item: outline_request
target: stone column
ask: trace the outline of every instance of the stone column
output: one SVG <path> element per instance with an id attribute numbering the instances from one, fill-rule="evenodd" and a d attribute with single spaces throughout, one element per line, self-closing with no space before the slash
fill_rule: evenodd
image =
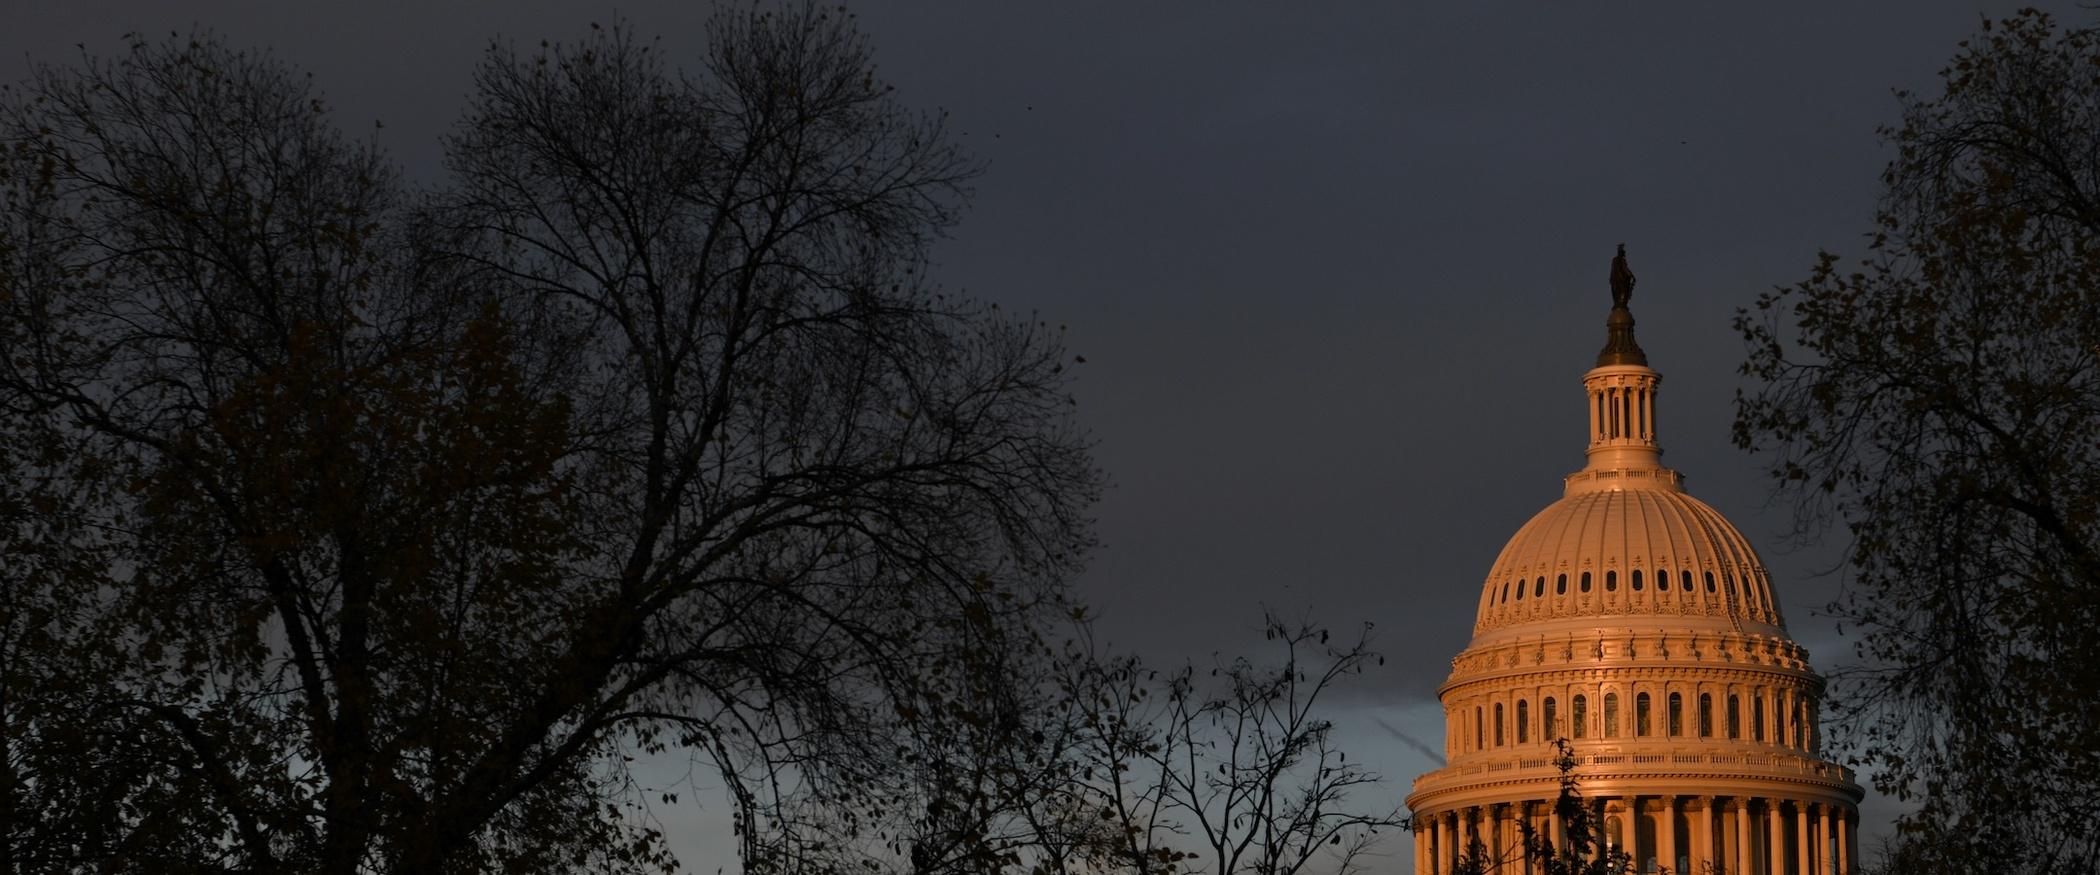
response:
<path id="1" fill-rule="evenodd" d="M 1490 871 L 1501 872 L 1508 861 L 1512 858 L 1513 807 L 1510 803 L 1492 806 L 1494 830 L 1491 846 L 1492 863 Z"/>
<path id="2" fill-rule="evenodd" d="M 1677 864 L 1676 840 L 1676 798 L 1673 794 L 1658 797 L 1656 808 L 1656 854 L 1658 868 L 1666 868 L 1673 873 L 1681 873 L 1680 868 Z"/>
<path id="3" fill-rule="evenodd" d="M 1606 821 L 1607 812 L 1605 803 L 1601 799 L 1591 802 L 1591 816 L 1594 827 L 1593 838 L 1595 842 L 1595 849 L 1602 849 L 1606 847 L 1609 837 L 1608 825 Z"/>
<path id="4" fill-rule="evenodd" d="M 1713 797 L 1702 797 L 1693 801 L 1687 810 L 1687 818 L 1690 822 L 1689 839 L 1692 843 L 1691 852 L 1686 855 L 1688 862 L 1688 872 L 1704 875 L 1710 871 L 1716 860 L 1713 850 L 1712 820 L 1714 801 Z"/>
<path id="5" fill-rule="evenodd" d="M 1738 798 L 1734 802 L 1736 833 L 1736 866 L 1735 875 L 1754 875 L 1752 867 L 1754 836 L 1751 829 L 1750 812 L 1750 800 L 1746 798 Z"/>
<path id="6" fill-rule="evenodd" d="M 1810 804 L 1796 802 L 1796 828 L 1798 875 L 1811 875 L 1814 871 L 1811 855 L 1813 839 L 1811 835 L 1810 814 Z"/>
<path id="7" fill-rule="evenodd" d="M 1527 801 L 1512 803 L 1511 812 L 1511 833 L 1513 860 L 1517 863 L 1517 871 L 1530 875 L 1532 868 L 1529 846 L 1525 839 L 1525 828 L 1531 823 L 1531 804 Z"/>
<path id="8" fill-rule="evenodd" d="M 1548 802 L 1546 816 L 1550 824 L 1553 848 L 1557 854 L 1566 847 L 1565 825 L 1560 818 L 1555 802 Z"/>
<path id="9" fill-rule="evenodd" d="M 1453 822 L 1450 813 L 1438 814 L 1436 821 L 1435 870 L 1436 875 L 1445 875 L 1452 871 L 1453 865 L 1452 847 L 1453 843 Z"/>
<path id="10" fill-rule="evenodd" d="M 1833 812 L 1831 805 L 1824 804 L 1821 808 L 1821 818 L 1817 828 L 1817 840 L 1818 872 L 1837 875 L 1832 864 L 1837 855 L 1831 851 L 1831 842 L 1835 835 Z"/>
<path id="11" fill-rule="evenodd" d="M 1524 837 L 1524 827 L 1530 816 L 1530 807 L 1528 802 L 1515 802 L 1510 805 L 1509 828 L 1509 843 L 1511 850 L 1511 858 L 1517 865 L 1515 871 L 1528 874 L 1530 870 L 1528 849 Z"/>
<path id="12" fill-rule="evenodd" d="M 1528 830 L 1534 837 L 1539 834 L 1539 810 L 1528 801 L 1516 803 L 1516 817 L 1522 828 L 1516 831 L 1516 839 L 1522 848 L 1518 848 L 1518 854 L 1525 862 L 1525 875 L 1539 871 L 1539 857 L 1531 851 L 1531 842 L 1524 838 Z"/>
<path id="13" fill-rule="evenodd" d="M 1839 875 L 1853 875 L 1853 861 L 1856 855 L 1854 828 L 1851 822 L 1853 811 L 1841 810 L 1837 821 L 1838 837 L 1836 844 Z"/>
<path id="14" fill-rule="evenodd" d="M 1546 871 L 1546 863 L 1551 857 L 1552 849 L 1557 847 L 1552 824 L 1553 819 L 1552 800 L 1531 804 L 1533 831 L 1544 846 L 1545 854 L 1535 855 L 1532 871 L 1542 873 Z"/>
<path id="15" fill-rule="evenodd" d="M 1471 809 L 1462 808 L 1457 811 L 1457 832 L 1453 858 L 1455 867 L 1456 861 L 1463 858 L 1472 848 L 1472 837 Z"/>
<path id="16" fill-rule="evenodd" d="M 1494 873 L 1502 856 L 1499 848 L 1500 832 L 1500 814 L 1501 806 L 1489 804 L 1478 807 L 1477 839 L 1480 843 L 1485 871 Z"/>
<path id="17" fill-rule="evenodd" d="M 1766 805 L 1770 830 L 1769 841 L 1769 852 L 1766 862 L 1769 875 L 1785 875 L 1785 839 L 1786 831 L 1781 801 L 1775 798 L 1767 800 Z"/>

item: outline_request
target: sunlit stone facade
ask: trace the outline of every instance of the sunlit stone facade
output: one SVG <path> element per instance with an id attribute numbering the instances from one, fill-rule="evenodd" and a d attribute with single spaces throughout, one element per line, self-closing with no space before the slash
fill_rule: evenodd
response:
<path id="1" fill-rule="evenodd" d="M 1415 816 L 1415 871 L 1429 875 L 1451 872 L 1457 854 L 1477 837 L 1498 863 L 1489 869 L 1513 874 L 1541 870 L 1520 848 L 1518 822 L 1526 821 L 1557 843 L 1562 837 L 1550 811 L 1559 789 L 1554 739 L 1566 737 L 1575 748 L 1578 789 L 1605 825 L 1605 839 L 1631 854 L 1641 872 L 1850 875 L 1857 862 L 1857 785 L 1850 770 L 1821 759 L 1817 701 L 1824 687 L 1803 649 L 1789 638 L 1764 566 L 1745 538 L 1714 509 L 1685 492 L 1682 476 L 1662 466 L 1656 415 L 1660 378 L 1633 339 L 1633 320 L 1626 306 L 1634 282 L 1621 254 L 1615 263 L 1608 345 L 1583 380 L 1588 393 L 1588 464 L 1565 479 L 1565 495 L 1522 526 L 1498 555 L 1484 582 L 1472 639 L 1438 692 L 1446 715 L 1446 767 L 1418 777 L 1406 802 Z"/>

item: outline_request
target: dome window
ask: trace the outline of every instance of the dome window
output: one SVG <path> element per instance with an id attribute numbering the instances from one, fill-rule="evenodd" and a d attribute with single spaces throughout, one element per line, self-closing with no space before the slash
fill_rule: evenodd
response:
<path id="1" fill-rule="evenodd" d="M 1586 571 L 1581 573 L 1579 588 L 1581 592 L 1586 593 L 1590 592 L 1592 588 L 1592 577 L 1590 572 Z"/>
<path id="2" fill-rule="evenodd" d="M 1494 720 L 1493 729 L 1494 743 L 1497 748 L 1505 745 L 1504 722 L 1504 704 L 1497 702 L 1494 706 Z"/>
<path id="3" fill-rule="evenodd" d="M 1500 601 L 1503 603 L 1508 603 L 1510 594 L 1508 581 L 1507 580 L 1501 590 Z"/>
<path id="4" fill-rule="evenodd" d="M 1727 699 L 1726 714 L 1726 720 L 1727 738 L 1732 740 L 1740 738 L 1740 696 L 1731 693 Z"/>
<path id="5" fill-rule="evenodd" d="M 1765 697 L 1761 694 L 1753 697 L 1751 721 L 1753 740 L 1760 743 L 1765 741 Z"/>
<path id="6" fill-rule="evenodd" d="M 1529 717 L 1528 702 L 1520 699 L 1515 706 L 1515 735 L 1517 744 L 1523 744 L 1529 742 Z"/>
<path id="7" fill-rule="evenodd" d="M 1541 741 L 1549 741 L 1557 739 L 1560 731 L 1557 720 L 1557 700 L 1552 697 L 1545 697 L 1542 702 L 1542 709 L 1543 730 L 1541 736 Z"/>
<path id="8" fill-rule="evenodd" d="M 1586 696 L 1576 694 L 1571 701 L 1570 735 L 1575 739 L 1581 739 L 1586 736 L 1587 726 L 1587 703 Z"/>
<path id="9" fill-rule="evenodd" d="M 1476 706 L 1474 718 L 1474 749 L 1478 750 L 1483 747 L 1484 717 L 1482 708 Z"/>
<path id="10" fill-rule="evenodd" d="M 1704 571 L 1704 580 L 1706 591 L 1710 593 L 1715 592 L 1716 588 L 1715 579 L 1712 571 Z"/>
<path id="11" fill-rule="evenodd" d="M 1556 595 L 1565 595 L 1567 591 L 1567 575 L 1564 573 L 1557 575 L 1556 586 Z"/>
<path id="12" fill-rule="evenodd" d="M 1542 597 L 1544 592 L 1545 580 L 1544 576 L 1539 576 L 1535 582 L 1533 594 L 1534 598 Z"/>
<path id="13" fill-rule="evenodd" d="M 1698 713 L 1698 733 L 1701 738 L 1710 738 L 1713 734 L 1713 699 L 1711 694 L 1703 693 L 1699 696 Z"/>
<path id="14" fill-rule="evenodd" d="M 1689 569 L 1681 571 L 1681 581 L 1682 589 L 1687 592 L 1694 591 L 1693 575 Z"/>
<path id="15" fill-rule="evenodd" d="M 1680 737 L 1684 735 L 1683 718 L 1683 701 L 1681 693 L 1669 693 L 1667 704 L 1667 721 L 1668 735 L 1672 737 Z"/>
<path id="16" fill-rule="evenodd" d="M 1603 733 L 1605 738 L 1612 738 L 1617 737 L 1619 728 L 1619 719 L 1618 697 L 1616 693 L 1605 693 L 1603 701 Z"/>
<path id="17" fill-rule="evenodd" d="M 1615 570 L 1608 570 L 1605 575 L 1605 590 L 1608 592 L 1614 592 L 1617 588 L 1617 575 Z"/>
<path id="18" fill-rule="evenodd" d="M 1646 737 L 1650 735 L 1652 727 L 1651 718 L 1651 695 L 1645 692 L 1636 694 L 1635 703 L 1635 733 L 1637 737 Z"/>
<path id="19" fill-rule="evenodd" d="M 1520 579 L 1515 582 L 1515 599 L 1519 601 L 1524 600 L 1526 588 L 1525 582 Z"/>
<path id="20" fill-rule="evenodd" d="M 1643 590 L 1643 579 L 1641 570 L 1637 569 L 1631 571 L 1631 589 L 1637 592 Z"/>

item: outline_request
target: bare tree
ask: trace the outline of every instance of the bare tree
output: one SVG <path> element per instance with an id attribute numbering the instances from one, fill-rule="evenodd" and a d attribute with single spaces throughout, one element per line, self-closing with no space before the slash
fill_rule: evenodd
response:
<path id="1" fill-rule="evenodd" d="M 631 871 L 670 865 L 626 764 L 635 752 L 691 751 L 728 783 L 748 872 L 857 868 L 879 836 L 926 810 L 921 749 L 991 719 L 980 707 L 1023 682 L 1005 655 L 1063 611 L 1062 586 L 1084 556 L 1097 479 L 1071 415 L 1057 333 L 935 289 L 925 275 L 925 246 L 956 218 L 972 166 L 945 138 L 938 121 L 898 107 L 848 19 L 812 7 L 726 12 L 714 22 L 701 68 L 682 74 L 619 27 L 528 53 L 492 47 L 448 151 L 453 182 L 424 196 L 405 191 L 376 147 L 344 139 L 305 80 L 273 61 L 204 39 L 135 42 L 125 57 L 44 72 L 0 106 L 0 403 L 42 443 L 78 454 L 80 524 L 33 546 L 30 555 L 102 556 L 84 621 L 95 647 L 35 642 L 8 624 L 6 808 L 27 811 L 58 798 L 63 782 L 20 774 L 61 727 L 48 713 L 93 713 L 131 745 L 127 768 L 92 776 L 96 808 L 7 823 L 9 853 L 65 845 L 52 870 L 139 866 L 234 871 Z M 38 659 L 77 660 L 118 651 L 122 668 L 40 709 Z"/>
<path id="2" fill-rule="evenodd" d="M 1281 652 L 1281 662 L 1265 665 L 1244 657 L 1217 662 L 1206 675 L 1191 665 L 1162 674 L 1133 657 L 1092 660 L 1064 686 L 1085 705 L 1083 731 L 1076 748 L 1091 807 L 1111 830 L 1091 837 L 1085 871 L 1252 873 L 1283 875 L 1311 870 L 1353 873 L 1369 866 L 1382 831 L 1398 831 L 1405 822 L 1398 809 L 1359 796 L 1385 797 L 1380 777 L 1349 760 L 1333 739 L 1333 722 L 1321 716 L 1321 701 L 1341 682 L 1379 661 L 1365 633 L 1346 643 L 1331 643 L 1328 630 L 1265 616 L 1264 634 Z"/>

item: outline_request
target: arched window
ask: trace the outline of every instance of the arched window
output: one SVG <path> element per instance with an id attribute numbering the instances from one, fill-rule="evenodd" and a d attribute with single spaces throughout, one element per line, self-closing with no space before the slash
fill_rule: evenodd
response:
<path id="1" fill-rule="evenodd" d="M 1609 738 L 1618 737 L 1618 697 L 1616 693 L 1606 693 L 1604 697 L 1604 737 Z"/>
<path id="2" fill-rule="evenodd" d="M 1651 695 L 1645 692 L 1641 692 L 1636 695 L 1635 713 L 1635 733 L 1637 737 L 1648 737 L 1651 732 Z"/>
<path id="3" fill-rule="evenodd" d="M 1711 593 L 1715 591 L 1715 581 L 1713 573 L 1711 570 L 1704 572 L 1704 581 L 1706 590 Z"/>
<path id="4" fill-rule="evenodd" d="M 1805 750 L 1807 746 L 1805 731 L 1806 726 L 1805 713 L 1802 700 L 1797 697 L 1794 702 L 1793 713 L 1793 748 Z"/>
<path id="5" fill-rule="evenodd" d="M 1516 705 L 1515 712 L 1515 736 L 1517 744 L 1523 744 L 1529 742 L 1529 716 L 1528 703 L 1524 700 L 1519 700 Z"/>
<path id="6" fill-rule="evenodd" d="M 1542 700 L 1542 710 L 1543 730 L 1540 741 L 1552 741 L 1560 737 L 1560 731 L 1557 720 L 1557 703 L 1555 698 L 1549 697 Z"/>
<path id="7" fill-rule="evenodd" d="M 1474 749 L 1478 750 L 1484 748 L 1484 720 L 1483 709 L 1476 706 L 1474 718 Z"/>
<path id="8" fill-rule="evenodd" d="M 1581 573 L 1579 588 L 1581 592 L 1587 593 L 1591 591 L 1592 587 L 1592 577 L 1590 571 L 1585 571 Z"/>
<path id="9" fill-rule="evenodd" d="M 1727 738 L 1732 739 L 1740 739 L 1740 697 L 1735 694 L 1730 694 L 1727 699 L 1726 714 Z"/>
<path id="10" fill-rule="evenodd" d="M 1504 706 L 1500 703 L 1494 703 L 1494 716 L 1493 733 L 1495 746 L 1500 747 L 1505 744 L 1504 723 Z"/>
<path id="11" fill-rule="evenodd" d="M 1515 598 L 1520 601 L 1524 599 L 1526 594 L 1526 590 L 1525 581 L 1518 579 L 1515 586 Z"/>
<path id="12" fill-rule="evenodd" d="M 1617 586 L 1617 575 L 1615 570 L 1607 570 L 1605 577 L 1605 590 L 1608 592 L 1615 591 Z"/>
<path id="13" fill-rule="evenodd" d="M 1682 714 L 1683 710 L 1683 702 L 1681 693 L 1672 692 L 1668 695 L 1667 704 L 1668 736 L 1677 737 L 1684 735 Z"/>
<path id="14" fill-rule="evenodd" d="M 1689 569 L 1681 571 L 1681 583 L 1683 591 L 1690 592 L 1694 590 L 1693 576 Z"/>
<path id="15" fill-rule="evenodd" d="M 1536 579 L 1533 594 L 1534 598 L 1542 597 L 1545 584 L 1545 579 L 1542 575 Z"/>
<path id="16" fill-rule="evenodd" d="M 1752 727 L 1753 741 L 1764 742 L 1766 737 L 1765 732 L 1765 700 L 1763 694 L 1758 694 L 1753 699 L 1751 723 Z"/>
<path id="17" fill-rule="evenodd" d="M 1567 591 L 1567 576 L 1565 573 L 1557 574 L 1556 587 L 1556 595 L 1564 595 Z"/>
<path id="18" fill-rule="evenodd" d="M 1501 590 L 1500 601 L 1506 604 L 1509 600 L 1510 592 L 1507 580 Z"/>
<path id="19" fill-rule="evenodd" d="M 1573 739 L 1580 739 L 1586 737 L 1587 727 L 1587 701 L 1585 695 L 1575 695 L 1571 702 L 1570 734 Z"/>
<path id="20" fill-rule="evenodd" d="M 1698 733 L 1700 737 L 1705 738 L 1713 737 L 1713 702 L 1712 695 L 1707 693 L 1701 693 L 1699 698 L 1698 725 Z"/>
<path id="21" fill-rule="evenodd" d="M 1643 580 L 1642 571 L 1638 569 L 1631 570 L 1631 589 L 1634 591 L 1641 591 L 1643 587 Z"/>

